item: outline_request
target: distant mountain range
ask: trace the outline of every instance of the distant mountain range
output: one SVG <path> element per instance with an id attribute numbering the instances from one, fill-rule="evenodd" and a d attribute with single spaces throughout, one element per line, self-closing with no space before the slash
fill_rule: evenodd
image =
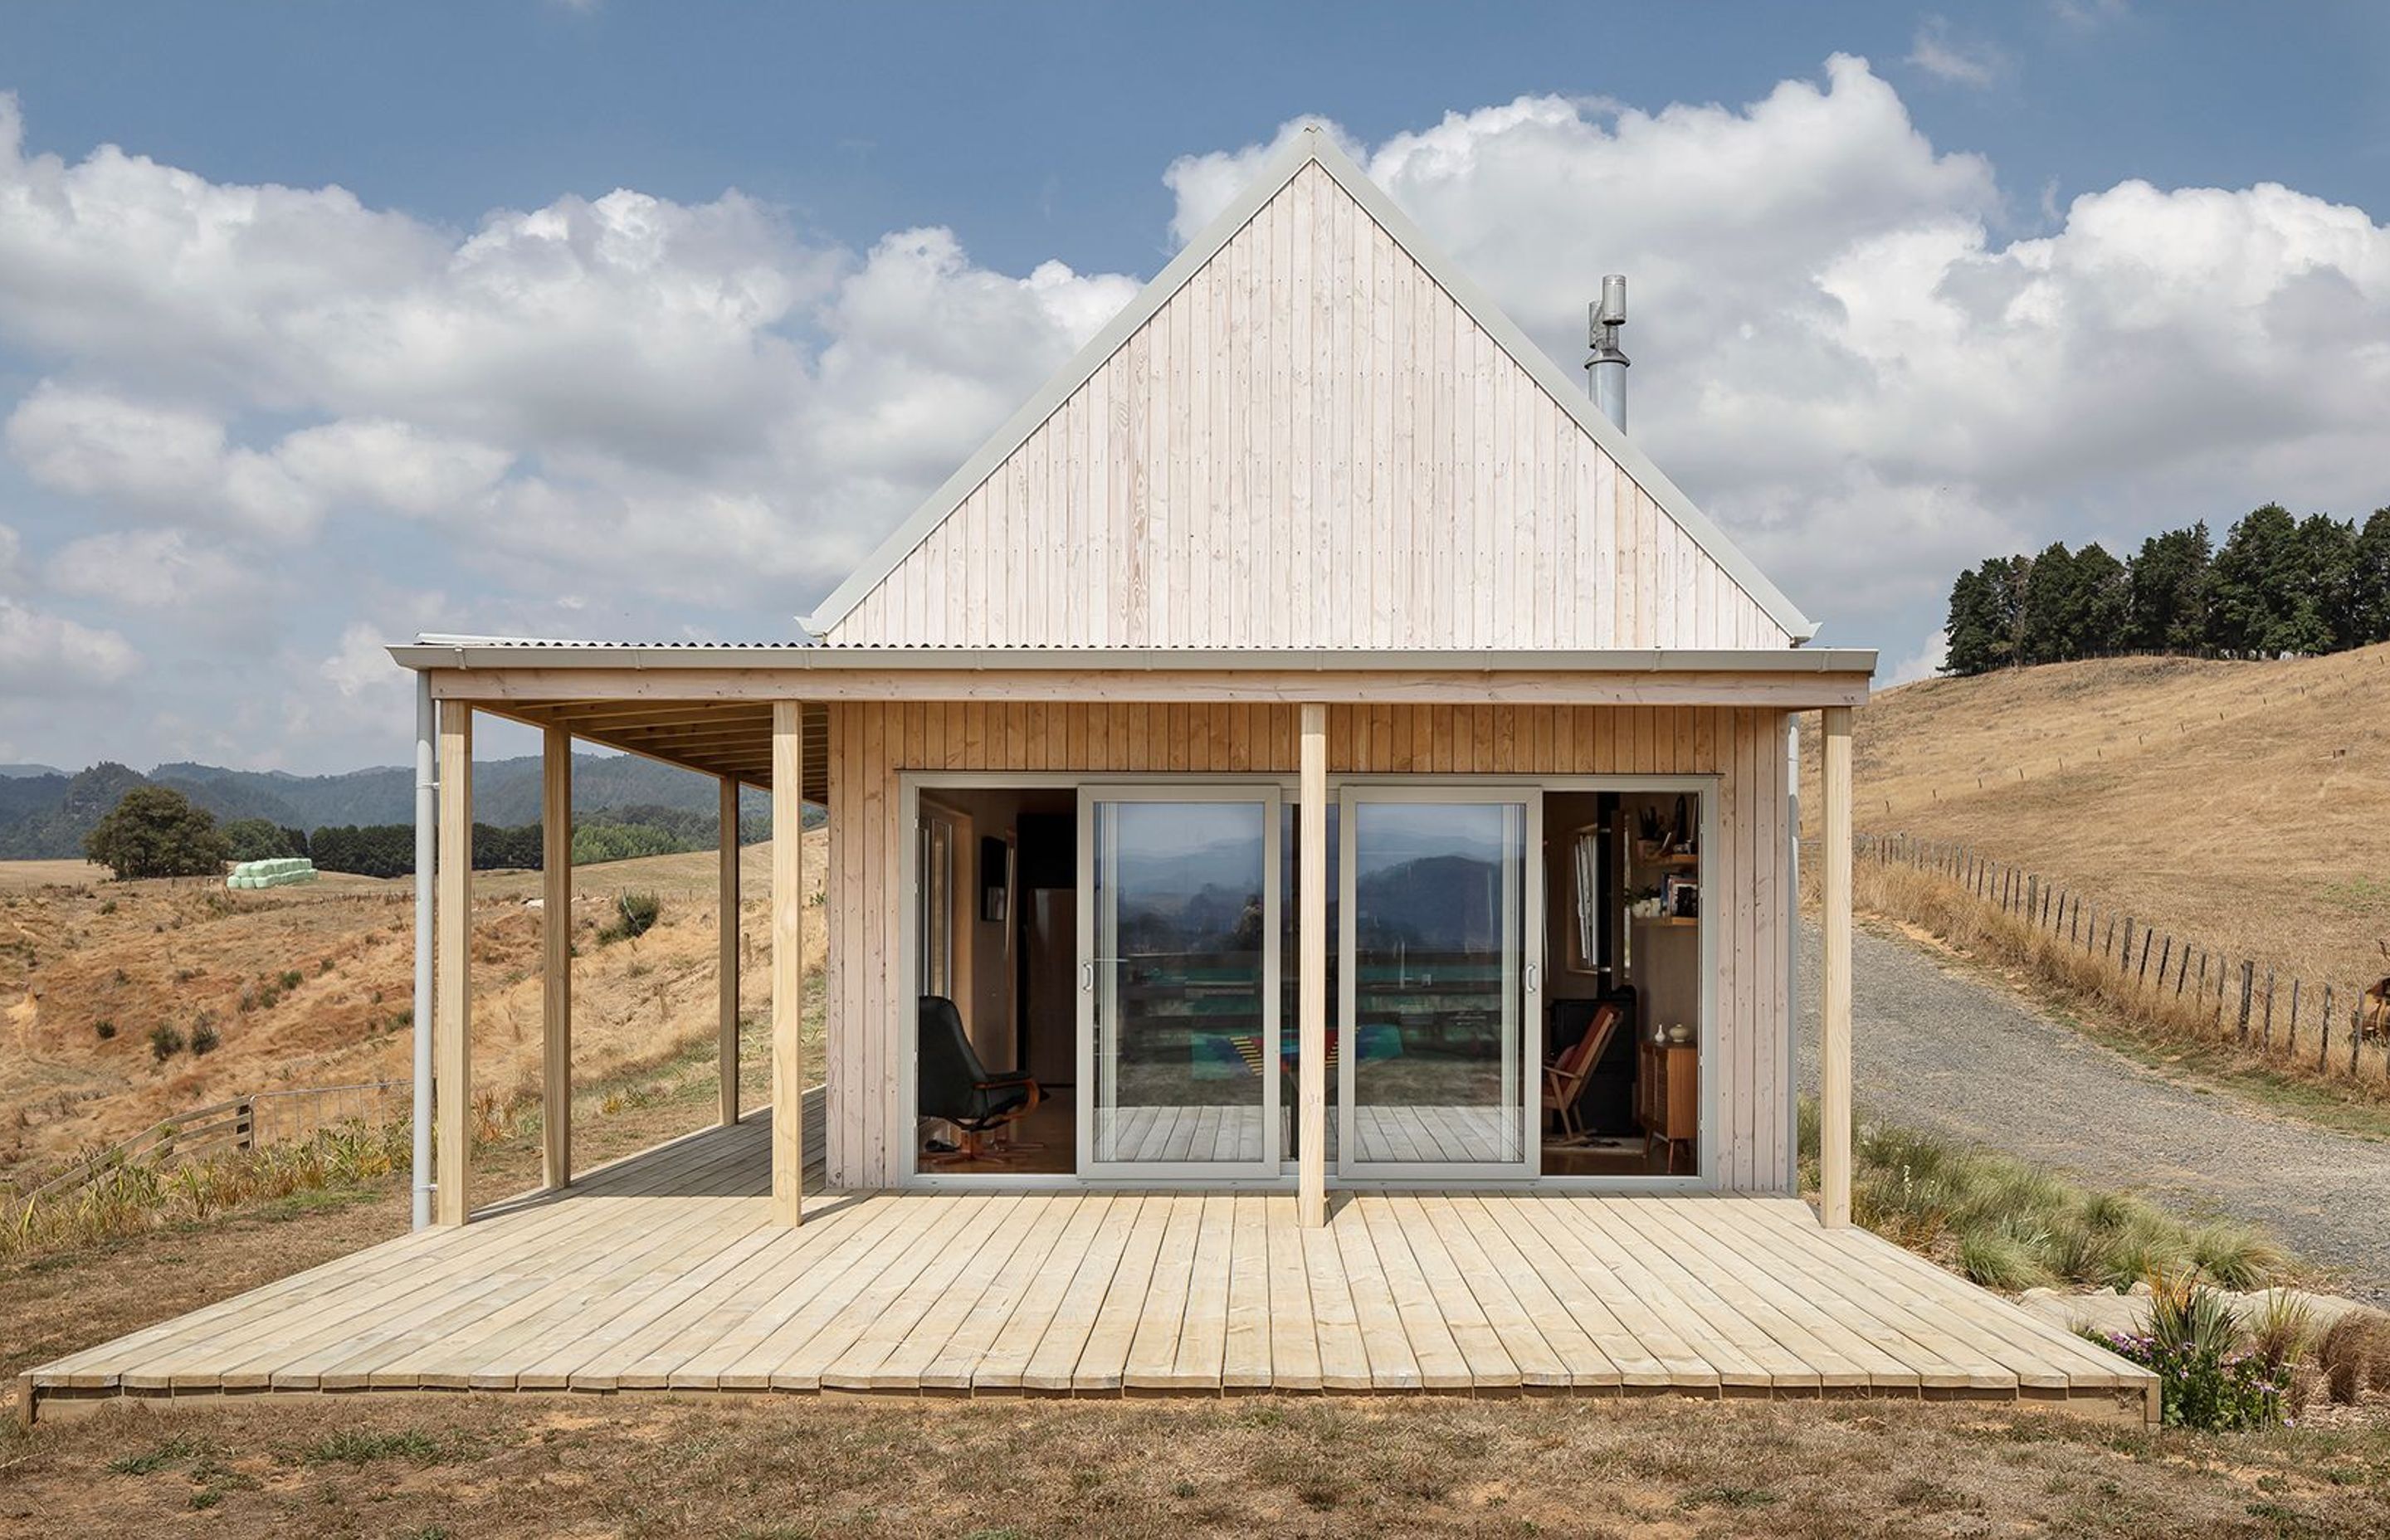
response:
<path id="1" fill-rule="evenodd" d="M 122 764 L 104 763 L 72 775 L 41 765 L 0 766 L 0 859 L 65 858 L 80 855 L 84 836 L 129 789 L 147 783 L 173 788 L 224 821 L 253 817 L 308 831 L 328 826 L 408 823 L 413 817 L 414 775 L 410 767 L 377 767 L 325 776 L 235 770 L 189 763 L 161 764 L 146 776 Z M 574 755 L 574 809 L 583 817 L 617 807 L 647 805 L 713 815 L 717 807 L 717 784 L 713 778 L 635 756 Z M 541 762 L 537 755 L 475 763 L 473 791 L 476 822 L 512 827 L 540 818 Z M 751 789 L 742 797 L 743 815 L 768 815 L 768 797 Z"/>

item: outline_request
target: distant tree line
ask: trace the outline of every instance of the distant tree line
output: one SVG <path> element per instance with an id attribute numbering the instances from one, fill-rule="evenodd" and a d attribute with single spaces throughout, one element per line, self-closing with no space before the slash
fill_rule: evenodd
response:
<path id="1" fill-rule="evenodd" d="M 411 824 L 325 827 L 310 833 L 259 818 L 240 818 L 219 826 L 213 815 L 172 788 L 142 783 L 126 791 L 84 839 L 87 858 L 109 866 L 119 878 L 215 875 L 228 863 L 293 856 L 310 857 L 319 870 L 382 877 L 412 875 L 415 832 Z M 574 822 L 572 857 L 577 866 L 715 848 L 719 820 L 714 815 L 654 804 L 638 804 L 593 813 Z M 476 823 L 471 833 L 472 865 L 477 869 L 539 869 L 544 860 L 543 824 L 537 821 L 515 827 Z M 753 844 L 770 838 L 769 816 L 748 816 L 739 823 L 739 843 Z"/>
<path id="2" fill-rule="evenodd" d="M 607 810 L 575 819 L 572 855 L 576 866 L 715 848 L 719 819 L 710 815 L 649 803 Z M 318 869 L 379 877 L 410 876 L 414 869 L 414 829 L 410 824 L 329 827 L 316 829 L 293 853 L 311 855 Z M 473 825 L 472 863 L 475 869 L 540 869 L 544 859 L 543 822 L 515 826 Z M 755 843 L 769 839 L 769 819 L 764 816 L 741 819 L 740 843 Z"/>
<path id="3" fill-rule="evenodd" d="M 2204 522 L 2151 536 L 2129 559 L 2120 560 L 2094 542 L 2072 552 L 2060 541 L 2039 554 L 1990 558 L 1958 577 L 1950 592 L 1945 673 L 1958 675 L 2120 652 L 2169 652 L 2228 657 L 2321 654 L 2390 640 L 2390 508 L 2376 509 L 2361 525 L 2319 514 L 2301 520 L 2270 503 L 2238 520 L 2217 549 Z"/>

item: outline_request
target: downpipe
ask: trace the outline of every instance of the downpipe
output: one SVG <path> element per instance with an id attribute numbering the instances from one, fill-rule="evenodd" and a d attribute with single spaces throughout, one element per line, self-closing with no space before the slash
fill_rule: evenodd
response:
<path id="1" fill-rule="evenodd" d="M 432 1222 L 433 1168 L 432 1019 L 434 1007 L 433 907 L 438 777 L 435 712 L 430 672 L 418 671 L 414 879 L 415 886 L 412 1123 L 412 1229 L 423 1230 Z"/>

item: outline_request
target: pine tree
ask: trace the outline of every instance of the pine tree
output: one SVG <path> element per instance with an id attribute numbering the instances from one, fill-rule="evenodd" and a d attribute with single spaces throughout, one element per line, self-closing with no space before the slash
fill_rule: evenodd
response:
<path id="1" fill-rule="evenodd" d="M 2390 640 L 2390 507 L 2375 510 L 2366 520 L 2355 541 L 2350 571 L 2349 617 L 2352 646 L 2367 646 Z"/>
<path id="2" fill-rule="evenodd" d="M 2275 503 L 2255 509 L 2233 526 L 2213 564 L 2210 642 L 2223 651 L 2269 657 L 2297 648 L 2302 564 L 2298 527 L 2287 510 Z"/>
<path id="3" fill-rule="evenodd" d="M 2208 594 L 2213 548 L 2208 528 L 2204 520 L 2186 530 L 2170 531 L 2147 538 L 2128 566 L 2125 643 L 2130 648 L 2152 651 L 2195 651 L 2208 646 Z"/>
<path id="4" fill-rule="evenodd" d="M 1972 571 L 1962 572 L 1953 585 L 1946 630 L 1947 647 L 1943 672 L 1964 677 L 2016 663 L 2024 622 L 2024 597 L 2030 558 L 1990 558 Z"/>

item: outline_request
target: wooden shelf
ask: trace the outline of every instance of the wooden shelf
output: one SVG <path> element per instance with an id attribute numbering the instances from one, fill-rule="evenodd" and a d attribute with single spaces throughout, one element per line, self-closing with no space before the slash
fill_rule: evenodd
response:
<path id="1" fill-rule="evenodd" d="M 1629 917 L 1635 923 L 1649 926 L 1690 928 L 1699 925 L 1699 917 L 1656 916 L 1637 915 Z"/>

